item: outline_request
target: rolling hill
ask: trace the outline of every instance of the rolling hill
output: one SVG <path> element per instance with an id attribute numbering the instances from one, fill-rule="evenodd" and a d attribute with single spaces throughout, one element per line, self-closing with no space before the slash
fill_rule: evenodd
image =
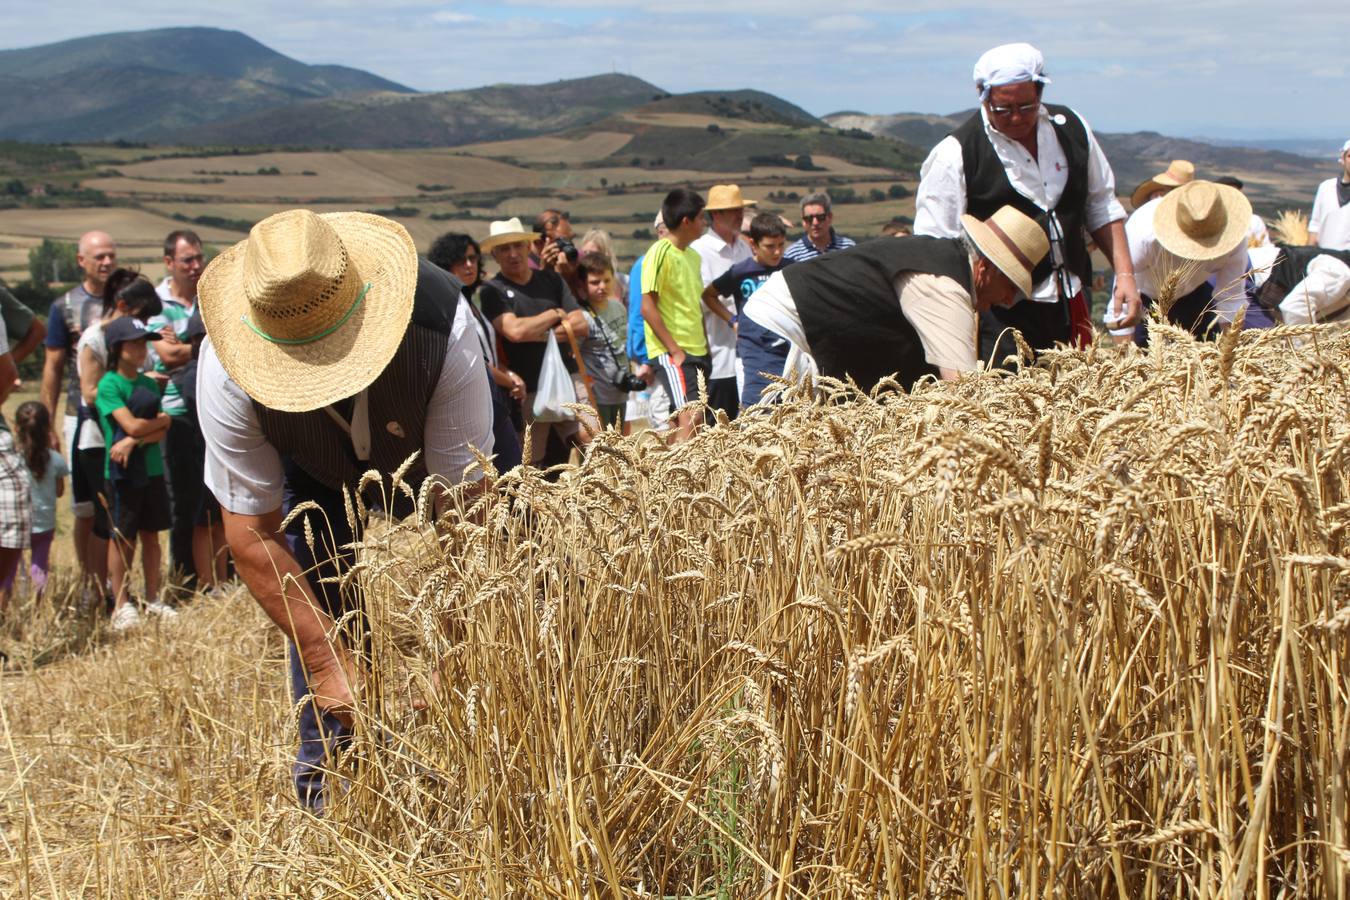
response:
<path id="1" fill-rule="evenodd" d="M 34 47 L 0 51 L 0 90 L 6 98 L 0 109 L 0 138 L 48 142 L 91 140 L 162 140 L 173 132 L 315 98 L 378 92 L 407 95 L 410 89 L 361 70 L 335 65 L 308 65 L 282 55 L 240 32 L 209 28 L 172 28 L 91 36 Z"/>
<path id="2" fill-rule="evenodd" d="M 662 93 L 657 87 L 630 75 L 606 74 L 539 85 L 502 84 L 460 91 L 414 94 L 385 92 L 309 100 L 228 120 L 177 130 L 165 136 L 171 142 L 196 145 L 248 144 L 276 146 L 331 146 L 349 148 L 440 147 L 532 136 L 576 128 L 648 102 Z"/>

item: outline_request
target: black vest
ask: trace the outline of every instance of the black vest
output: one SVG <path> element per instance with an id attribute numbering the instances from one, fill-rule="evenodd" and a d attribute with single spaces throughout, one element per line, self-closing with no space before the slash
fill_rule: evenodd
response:
<path id="1" fill-rule="evenodd" d="M 838 378 L 851 377 L 867 392 L 886 376 L 895 375 L 906 391 L 923 375 L 938 375 L 938 369 L 927 362 L 919 335 L 900 310 L 893 282 L 902 273 L 913 272 L 950 277 L 972 293 L 972 274 L 967 253 L 959 240 L 919 236 L 879 239 L 789 266 L 782 271 L 802 323 L 809 350 L 822 374 Z"/>
<path id="2" fill-rule="evenodd" d="M 369 461 L 357 460 L 349 435 L 322 409 L 299 413 L 279 412 L 254 403 L 263 434 L 282 457 L 288 469 L 293 465 L 319 484 L 335 492 L 345 486 L 353 490 L 366 470 L 374 469 L 387 476 L 415 452 L 423 451 L 427 409 L 448 351 L 449 336 L 417 325 L 409 325 L 402 341 L 391 362 L 369 387 L 368 402 L 371 444 Z M 416 492 L 427 473 L 421 455 L 403 478 Z"/>
<path id="3" fill-rule="evenodd" d="M 1279 244 L 1280 252 L 1265 282 L 1256 293 L 1258 303 L 1276 316 L 1276 321 L 1280 321 L 1279 306 L 1290 290 L 1306 277 L 1308 265 L 1319 255 L 1331 255 L 1350 266 L 1350 251 L 1336 251 L 1317 247 Z"/>
<path id="4" fill-rule="evenodd" d="M 961 143 L 967 198 L 967 213 L 983 221 L 1003 206 L 1010 205 L 1036 221 L 1055 244 L 1049 214 L 1015 189 L 986 132 L 981 114 L 979 110 L 951 134 Z M 1065 106 L 1046 104 L 1054 131 L 1064 151 L 1069 171 L 1064 191 L 1053 212 L 1059 223 L 1063 237 L 1062 250 L 1066 268 L 1079 277 L 1085 287 L 1091 283 L 1092 268 L 1084 224 L 1089 148 L 1087 130 L 1074 112 Z M 1053 272 L 1055 254 L 1053 248 L 1033 271 L 1032 285 L 1038 285 Z M 1055 121 L 1056 116 L 1064 118 L 1063 125 Z"/>

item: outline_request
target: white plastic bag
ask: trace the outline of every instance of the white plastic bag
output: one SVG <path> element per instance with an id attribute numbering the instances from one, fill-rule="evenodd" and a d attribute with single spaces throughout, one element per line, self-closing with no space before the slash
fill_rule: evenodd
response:
<path id="1" fill-rule="evenodd" d="M 574 420 L 576 415 L 564 405 L 577 403 L 577 398 L 571 377 L 563 362 L 554 333 L 550 331 L 547 338 L 532 410 L 534 419 L 541 422 L 557 422 Z"/>

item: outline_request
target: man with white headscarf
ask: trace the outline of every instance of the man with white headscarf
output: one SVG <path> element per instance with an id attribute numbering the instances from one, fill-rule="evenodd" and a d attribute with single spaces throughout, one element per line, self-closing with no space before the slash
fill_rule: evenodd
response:
<path id="1" fill-rule="evenodd" d="M 1012 306 L 981 313 L 979 350 L 983 361 L 999 362 L 1015 350 L 1010 330 L 1018 329 L 1034 349 L 1047 349 L 1060 342 L 1083 346 L 1093 338 L 1084 289 L 1092 282 L 1092 266 L 1087 240 L 1089 234 L 1111 262 L 1116 275 L 1111 307 L 1113 322 L 1124 328 L 1140 320 L 1141 303 L 1124 229 L 1125 210 L 1116 198 L 1113 172 L 1087 123 L 1072 109 L 1040 102 L 1047 83 L 1042 53 L 1027 43 L 1015 43 L 992 48 L 977 61 L 973 79 L 982 104 L 978 112 L 934 147 L 923 165 L 916 203 L 914 233 L 945 237 L 960 235 L 960 215 L 968 213 L 983 220 L 1006 203 L 1037 221 L 1046 232 L 1052 250 L 1036 269 L 1031 295 Z"/>

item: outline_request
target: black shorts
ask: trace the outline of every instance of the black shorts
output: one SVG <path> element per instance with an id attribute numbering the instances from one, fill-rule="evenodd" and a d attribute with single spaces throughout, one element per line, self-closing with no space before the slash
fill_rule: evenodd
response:
<path id="1" fill-rule="evenodd" d="M 104 475 L 106 452 L 105 448 L 90 448 L 75 450 L 75 464 L 72 476 L 72 491 L 76 502 L 91 502 L 93 509 L 93 532 L 98 538 L 106 539 L 110 537 L 110 501 L 106 493 Z"/>
<path id="2" fill-rule="evenodd" d="M 142 532 L 156 532 L 168 530 L 171 526 L 170 506 L 164 476 L 151 476 L 145 486 L 137 487 L 126 481 L 111 482 L 112 508 L 111 522 L 119 537 L 129 541 Z"/>
<path id="3" fill-rule="evenodd" d="M 198 496 L 194 521 L 194 525 L 198 527 L 212 527 L 223 522 L 220 505 L 209 488 L 203 485 Z"/>
<path id="4" fill-rule="evenodd" d="M 711 380 L 711 358 L 707 355 L 697 356 L 686 353 L 684 362 L 678 367 L 672 364 L 670 354 L 662 354 L 653 361 L 657 363 L 657 370 L 670 399 L 670 411 L 674 412 L 687 403 L 699 397 L 698 373 L 702 373 L 705 384 Z"/>

